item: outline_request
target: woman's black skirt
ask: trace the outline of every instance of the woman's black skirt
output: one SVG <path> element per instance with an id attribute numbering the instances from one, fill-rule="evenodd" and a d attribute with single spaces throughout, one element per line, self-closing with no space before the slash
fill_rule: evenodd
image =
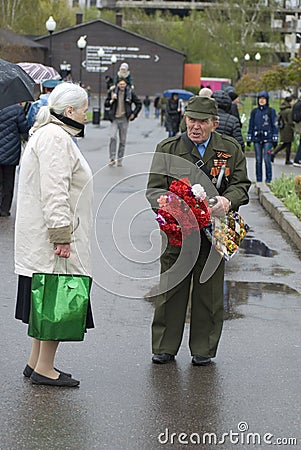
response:
<path id="1" fill-rule="evenodd" d="M 32 278 L 30 277 L 19 275 L 18 279 L 18 283 L 17 300 L 16 305 L 15 318 L 23 322 L 28 324 L 29 320 L 31 300 L 31 284 Z M 86 324 L 86 328 L 94 328 L 94 324 L 92 311 L 90 302 L 90 298 L 89 300 L 87 313 Z"/>

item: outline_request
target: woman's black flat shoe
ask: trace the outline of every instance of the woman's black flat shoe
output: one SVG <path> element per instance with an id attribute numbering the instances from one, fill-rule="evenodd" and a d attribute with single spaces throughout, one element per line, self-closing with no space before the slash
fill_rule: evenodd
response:
<path id="1" fill-rule="evenodd" d="M 37 373 L 34 370 L 30 378 L 30 379 L 33 384 L 40 385 L 46 385 L 64 387 L 75 387 L 79 386 L 80 382 L 81 381 L 79 381 L 67 376 L 66 374 L 60 373 L 58 379 L 54 379 L 46 377 Z"/>
<path id="2" fill-rule="evenodd" d="M 26 365 L 25 370 L 24 368 L 23 374 L 25 377 L 30 378 L 34 370 L 35 369 L 33 369 L 28 365 Z M 63 372 L 55 368 L 56 371 L 65 375 L 69 377 L 72 377 L 72 375 L 68 373 Z"/>

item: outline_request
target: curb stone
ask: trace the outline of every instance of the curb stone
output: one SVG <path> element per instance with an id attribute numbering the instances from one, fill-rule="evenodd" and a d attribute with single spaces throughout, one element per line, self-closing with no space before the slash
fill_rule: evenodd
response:
<path id="1" fill-rule="evenodd" d="M 272 194 L 269 188 L 265 183 L 261 182 L 262 183 L 257 182 L 255 185 L 255 191 L 258 197 L 260 203 L 273 219 L 277 222 L 280 227 L 287 235 L 290 240 L 295 244 L 297 248 L 301 251 L 301 222 L 292 212 L 288 210 L 280 200 Z"/>

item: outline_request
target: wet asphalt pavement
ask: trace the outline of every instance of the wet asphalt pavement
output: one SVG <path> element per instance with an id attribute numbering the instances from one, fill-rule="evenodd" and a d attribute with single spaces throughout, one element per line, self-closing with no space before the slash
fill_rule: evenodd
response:
<path id="1" fill-rule="evenodd" d="M 143 114 L 130 126 L 124 167 L 108 168 L 108 122 L 103 122 L 100 127 L 88 125 L 86 137 L 79 144 L 93 170 L 95 187 L 95 234 L 93 238 L 94 284 L 92 292 L 92 302 L 96 328 L 88 333 L 83 343 L 62 343 L 58 353 L 56 366 L 71 373 L 82 382 L 79 390 L 34 386 L 22 376 L 30 345 L 25 326 L 14 319 L 16 280 L 13 270 L 13 231 L 15 208 L 11 218 L 0 220 L 1 259 L 0 306 L 1 335 L 0 450 L 7 450 L 157 450 L 163 448 L 237 449 L 282 447 L 292 449 L 301 447 L 300 424 L 300 351 L 301 293 L 300 254 L 290 243 L 287 237 L 259 204 L 252 186 L 250 204 L 240 209 L 251 229 L 239 254 L 226 264 L 225 299 L 225 323 L 217 357 L 209 367 L 192 367 L 186 329 L 181 349 L 174 363 L 164 366 L 151 365 L 150 328 L 154 304 L 148 296 L 158 281 L 158 233 L 154 232 L 154 217 L 143 197 L 151 155 L 157 143 L 167 135 L 155 119 L 144 119 Z M 276 177 L 283 171 L 299 173 L 301 169 L 284 166 L 282 159 L 277 158 L 274 166 Z M 250 178 L 254 180 L 254 158 L 248 160 Z"/>

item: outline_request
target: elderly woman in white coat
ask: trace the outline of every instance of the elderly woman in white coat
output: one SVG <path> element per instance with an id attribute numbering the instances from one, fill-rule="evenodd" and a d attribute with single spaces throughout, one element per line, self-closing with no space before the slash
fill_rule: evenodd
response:
<path id="1" fill-rule="evenodd" d="M 54 269 L 57 256 L 68 259 L 68 273 L 91 275 L 90 239 L 92 224 L 92 202 L 93 198 L 92 175 L 90 168 L 74 140 L 75 136 L 83 136 L 88 101 L 86 92 L 80 86 L 68 83 L 61 83 L 53 90 L 48 99 L 48 106 L 43 106 L 38 113 L 35 124 L 30 131 L 31 136 L 23 155 L 19 178 L 15 235 L 15 271 L 19 276 L 16 309 L 16 318 L 28 324 L 30 309 L 31 287 L 31 277 L 34 272 L 52 273 Z M 41 341 L 33 338 L 31 353 L 23 374 L 31 379 L 31 383 L 74 387 L 80 383 L 69 374 L 54 368 L 54 360 L 58 345 L 58 341 Z M 92 312 L 89 301 L 86 328 L 94 328 Z"/>

